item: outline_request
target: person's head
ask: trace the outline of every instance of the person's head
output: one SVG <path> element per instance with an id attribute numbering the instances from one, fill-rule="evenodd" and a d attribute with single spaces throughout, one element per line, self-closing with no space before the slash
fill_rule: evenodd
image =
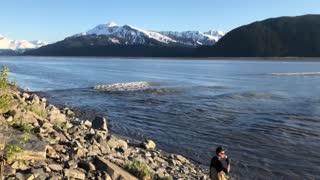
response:
<path id="1" fill-rule="evenodd" d="M 221 158 L 224 158 L 225 156 L 225 150 L 223 149 L 224 148 L 220 146 L 216 148 L 216 155 Z"/>

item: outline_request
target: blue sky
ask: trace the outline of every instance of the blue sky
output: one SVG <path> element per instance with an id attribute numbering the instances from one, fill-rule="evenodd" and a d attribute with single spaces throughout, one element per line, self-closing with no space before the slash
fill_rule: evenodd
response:
<path id="1" fill-rule="evenodd" d="M 98 24 L 106 23 L 112 21 L 120 25 L 127 24 L 146 29 L 153 30 L 195 30 L 206 31 L 210 29 L 217 29 L 225 31 L 229 31 L 235 27 L 271 17 L 286 16 L 293 16 L 307 14 L 320 14 L 320 0 L 270 0 L 266 1 L 258 0 L 159 0 L 56 0 L 4 0 L 0 6 L 0 33 L 11 39 L 20 39 L 33 40 L 38 39 L 53 42 L 64 38 L 73 34 L 86 31 Z"/>

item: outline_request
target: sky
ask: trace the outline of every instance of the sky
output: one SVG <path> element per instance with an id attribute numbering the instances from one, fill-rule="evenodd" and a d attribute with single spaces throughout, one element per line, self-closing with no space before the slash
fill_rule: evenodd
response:
<path id="1" fill-rule="evenodd" d="M 137 27 L 148 30 L 173 30 L 177 31 L 192 30 L 207 31 L 211 29 L 218 30 L 229 31 L 237 27 L 256 21 L 273 17 L 286 16 L 294 16 L 308 14 L 320 14 L 320 0 L 214 0 L 3 0 L 0 4 L 0 34 L 12 39 L 39 40 L 43 40 L 51 43 L 81 32 L 85 32 L 90 29 L 99 24 L 104 24 L 110 22 L 114 22 L 120 25 L 128 24 Z"/>

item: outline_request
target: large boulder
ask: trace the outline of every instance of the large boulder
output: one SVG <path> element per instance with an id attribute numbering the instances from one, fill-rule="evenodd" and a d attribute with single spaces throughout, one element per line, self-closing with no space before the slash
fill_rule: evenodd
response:
<path id="1" fill-rule="evenodd" d="M 92 122 L 92 128 L 98 130 L 108 131 L 107 126 L 107 121 L 105 117 L 97 116 L 96 116 L 94 120 Z"/>
<path id="2" fill-rule="evenodd" d="M 108 146 L 112 149 L 121 148 L 124 150 L 126 150 L 128 147 L 128 145 L 126 141 L 119 139 L 117 139 L 117 138 L 113 136 L 109 136 L 107 142 Z"/>
<path id="3" fill-rule="evenodd" d="M 61 113 L 60 110 L 53 105 L 48 105 L 46 108 L 46 109 L 48 116 L 49 121 L 55 124 L 60 123 L 66 122 L 66 115 Z"/>
<path id="4" fill-rule="evenodd" d="M 137 178 L 133 176 L 129 173 L 120 167 L 114 164 L 109 161 L 106 160 L 101 157 L 95 157 L 93 161 L 93 162 L 95 165 L 97 170 L 105 171 L 110 175 L 112 179 L 132 180 L 138 180 Z"/>

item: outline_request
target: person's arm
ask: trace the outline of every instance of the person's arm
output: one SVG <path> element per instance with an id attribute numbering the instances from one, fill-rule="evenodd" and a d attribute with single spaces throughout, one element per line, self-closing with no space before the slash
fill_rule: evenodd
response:
<path id="1" fill-rule="evenodd" d="M 231 166 L 230 163 L 231 160 L 228 158 L 226 159 L 227 165 L 227 173 L 230 173 Z"/>

